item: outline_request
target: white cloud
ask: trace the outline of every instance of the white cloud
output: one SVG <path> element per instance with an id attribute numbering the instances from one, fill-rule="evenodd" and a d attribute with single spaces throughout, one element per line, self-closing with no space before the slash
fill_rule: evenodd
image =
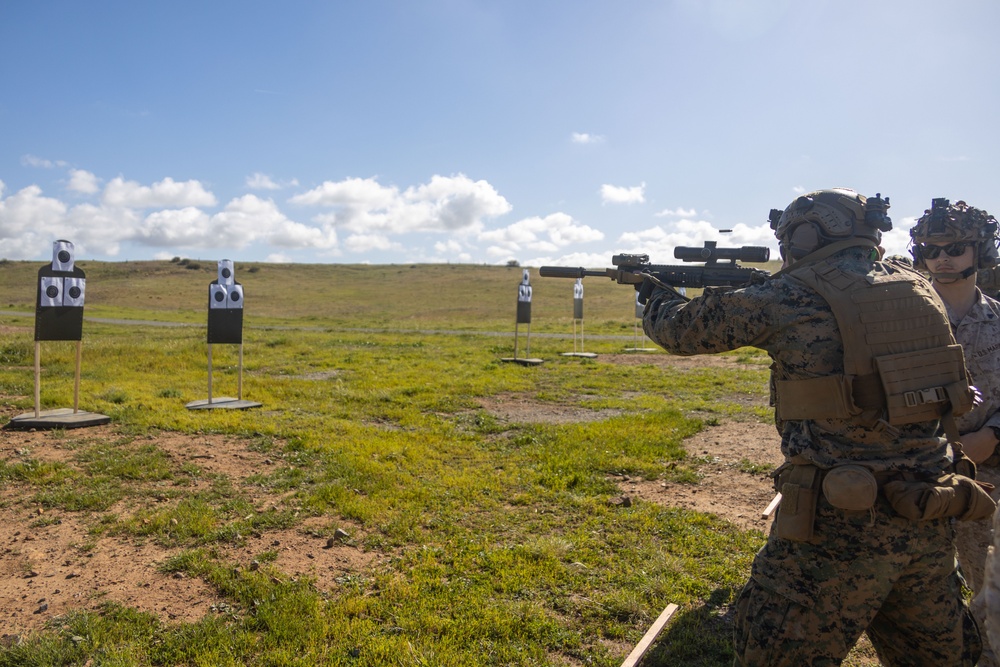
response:
<path id="1" fill-rule="evenodd" d="M 573 132 L 571 135 L 571 139 L 572 143 L 585 144 L 603 143 L 605 139 L 602 135 L 594 135 L 587 133 L 583 133 Z"/>
<path id="2" fill-rule="evenodd" d="M 187 207 L 180 209 L 165 209 L 151 213 L 138 225 L 132 239 L 141 244 L 155 247 L 198 248 L 204 249 L 223 248 L 241 250 L 258 241 L 263 241 L 280 247 L 329 249 L 338 245 L 335 230 L 317 228 L 294 222 L 281 213 L 273 201 L 249 194 L 231 200 L 221 212 L 211 215 L 196 207 Z"/>
<path id="3" fill-rule="evenodd" d="M 909 231 L 916 223 L 918 216 L 905 217 L 900 221 L 894 221 L 892 230 L 883 234 L 881 245 L 886 249 L 886 255 L 903 255 L 909 257 L 910 255 L 909 247 L 910 239 Z"/>
<path id="4" fill-rule="evenodd" d="M 259 172 L 257 172 L 246 178 L 246 187 L 250 189 L 255 189 L 274 190 L 281 189 L 281 186 L 276 183 L 268 176 Z"/>
<path id="5" fill-rule="evenodd" d="M 291 204 L 331 207 L 334 212 L 318 215 L 313 219 L 319 223 L 341 228 L 358 235 L 381 234 L 401 234 L 419 231 L 441 232 L 446 231 L 460 231 L 473 232 L 481 228 L 483 219 L 502 215 L 512 210 L 510 205 L 486 180 L 474 181 L 460 174 L 452 177 L 433 176 L 430 182 L 401 192 L 395 186 L 383 186 L 372 178 L 365 179 L 353 178 L 338 182 L 326 182 L 314 189 L 291 198 Z"/>
<path id="6" fill-rule="evenodd" d="M 665 209 L 659 212 L 655 213 L 655 217 L 673 217 L 692 218 L 698 215 L 696 209 L 684 209 L 679 206 L 676 210 Z"/>
<path id="7" fill-rule="evenodd" d="M 645 202 L 644 192 L 645 184 L 644 182 L 638 186 L 630 187 L 624 187 L 607 184 L 602 184 L 600 193 L 603 203 L 620 203 L 624 204 L 641 203 Z"/>
<path id="8" fill-rule="evenodd" d="M 92 173 L 86 170 L 70 169 L 70 179 L 67 185 L 67 189 L 71 191 L 83 194 L 93 194 L 99 191 L 99 184 L 100 180 Z"/>
<path id="9" fill-rule="evenodd" d="M 148 214 L 137 230 L 136 240 L 146 245 L 157 247 L 202 247 L 226 239 L 223 230 L 212 227 L 210 215 L 194 207 L 187 207 L 180 209 L 167 209 Z"/>
<path id="10" fill-rule="evenodd" d="M 377 234 L 353 234 L 344 241 L 345 248 L 353 252 L 363 253 L 375 250 L 385 251 L 390 250 L 402 250 L 403 248 L 400 244 L 391 242 L 385 235 Z"/>
<path id="11" fill-rule="evenodd" d="M 66 166 L 66 161 L 57 160 L 53 161 L 29 154 L 26 155 L 22 156 L 21 163 L 26 166 L 41 168 L 49 168 L 62 167 Z"/>
<path id="12" fill-rule="evenodd" d="M 800 195 L 805 193 L 806 191 L 804 187 L 800 186 L 794 186 L 793 185 L 792 190 L 796 195 Z"/>
<path id="13" fill-rule="evenodd" d="M 486 251 L 489 256 L 494 258 L 515 256 L 526 252 L 539 253 L 549 253 L 575 243 L 586 243 L 603 240 L 604 235 L 601 231 L 579 224 L 569 215 L 559 212 L 543 217 L 532 217 L 523 219 L 503 228 L 479 232 L 477 239 L 490 244 Z"/>
<path id="14" fill-rule="evenodd" d="M 106 205 L 130 208 L 180 208 L 206 206 L 215 206 L 217 202 L 215 196 L 210 192 L 206 191 L 200 182 L 195 180 L 183 181 L 174 181 L 170 176 L 150 186 L 145 186 L 133 181 L 126 181 L 121 177 L 117 177 L 108 182 L 101 199 Z"/>
<path id="15" fill-rule="evenodd" d="M 70 236 L 66 223 L 67 206 L 57 199 L 43 196 L 41 188 L 36 185 L 31 185 L 0 200 L 0 237 L 3 241 L 1 253 L 4 257 L 10 259 L 23 259 L 44 256 L 50 254 L 53 240 Z"/>
<path id="16" fill-rule="evenodd" d="M 288 255 L 281 253 L 272 253 L 267 256 L 264 261 L 268 263 L 289 263 L 293 261 Z"/>
<path id="17" fill-rule="evenodd" d="M 253 175 L 246 177 L 246 188 L 254 190 L 278 190 L 299 185 L 297 179 L 293 179 L 283 182 L 274 181 L 270 176 L 256 171 Z"/>

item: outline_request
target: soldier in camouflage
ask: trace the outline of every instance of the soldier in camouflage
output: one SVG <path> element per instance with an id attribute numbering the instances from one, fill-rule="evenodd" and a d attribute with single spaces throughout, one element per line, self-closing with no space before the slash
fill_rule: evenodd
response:
<path id="1" fill-rule="evenodd" d="M 962 201 L 952 204 L 946 199 L 934 199 L 931 206 L 910 230 L 913 264 L 930 275 L 933 286 L 944 302 L 957 340 L 963 347 L 970 376 L 982 399 L 974 409 L 958 418 L 957 425 L 965 453 L 977 464 L 977 479 L 1000 487 L 1000 457 L 996 451 L 1000 436 L 1000 304 L 976 286 L 979 271 L 994 269 L 998 262 L 998 222 L 993 216 Z M 982 593 L 986 554 L 992 540 L 990 520 L 957 523 L 957 547 L 960 567 L 974 595 L 972 610 L 982 629 L 985 621 L 985 597 Z M 989 642 L 984 641 L 984 650 L 979 667 L 997 667 L 998 662 Z M 1000 496 L 1000 488 L 993 490 L 994 497 Z"/>
<path id="2" fill-rule="evenodd" d="M 906 263 L 878 260 L 880 233 L 891 229 L 887 199 L 864 197 L 848 189 L 809 192 L 770 216 L 784 261 L 783 270 L 762 283 L 735 290 L 711 289 L 687 302 L 661 284 L 651 287 L 642 322 L 647 335 L 669 352 L 686 355 L 721 352 L 749 345 L 766 350 L 772 359 L 771 394 L 785 462 L 774 475 L 783 499 L 767 542 L 755 558 L 749 580 L 735 603 L 734 643 L 736 667 L 789 667 L 839 665 L 865 630 L 885 666 L 975 666 L 981 650 L 979 633 L 962 595 L 962 580 L 956 568 L 952 518 L 956 513 L 983 514 L 953 507 L 939 515 L 911 511 L 894 491 L 914 480 L 944 480 L 955 465 L 947 440 L 938 436 L 940 413 L 921 412 L 909 422 L 891 416 L 895 399 L 878 389 L 878 373 L 848 375 L 859 364 L 872 364 L 871 350 L 855 353 L 859 345 L 837 323 L 851 314 L 836 294 L 864 295 L 865 285 L 886 285 L 894 301 L 869 308 L 864 318 L 878 320 L 876 326 L 854 321 L 847 329 L 889 333 L 894 342 L 908 336 L 917 347 L 927 342 L 931 355 L 955 348 L 942 304 L 926 281 Z M 881 306 L 902 309 L 903 318 L 877 316 Z M 961 356 L 954 367 L 967 391 Z M 938 482 L 913 482 L 934 491 Z M 941 400 L 919 390 L 915 396 Z"/>

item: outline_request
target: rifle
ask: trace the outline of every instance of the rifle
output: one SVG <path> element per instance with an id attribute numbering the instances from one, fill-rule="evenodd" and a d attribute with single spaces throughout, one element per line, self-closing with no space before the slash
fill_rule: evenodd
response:
<path id="1" fill-rule="evenodd" d="M 713 286 L 742 287 L 762 281 L 770 275 L 767 271 L 738 265 L 737 261 L 757 263 L 768 262 L 770 255 L 769 248 L 761 246 L 744 246 L 737 248 L 718 248 L 715 241 L 706 241 L 703 247 L 675 247 L 674 257 L 684 262 L 705 262 L 700 266 L 667 265 L 651 264 L 647 254 L 619 254 L 612 257 L 613 268 L 591 270 L 580 267 L 541 266 L 538 273 L 543 277 L 580 278 L 587 276 L 603 276 L 608 277 L 620 284 L 631 284 L 639 292 L 646 277 L 651 277 L 654 281 L 673 288 L 687 287 L 698 288 Z M 722 259 L 729 263 L 719 263 Z"/>

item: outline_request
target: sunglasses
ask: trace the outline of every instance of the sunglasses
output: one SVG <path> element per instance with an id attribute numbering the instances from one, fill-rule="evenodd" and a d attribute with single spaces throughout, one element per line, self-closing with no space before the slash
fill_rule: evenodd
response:
<path id="1" fill-rule="evenodd" d="M 966 248 L 973 244 L 966 242 L 956 242 L 943 246 L 924 244 L 919 245 L 921 257 L 928 259 L 937 259 L 943 250 L 949 257 L 960 257 L 965 253 Z"/>

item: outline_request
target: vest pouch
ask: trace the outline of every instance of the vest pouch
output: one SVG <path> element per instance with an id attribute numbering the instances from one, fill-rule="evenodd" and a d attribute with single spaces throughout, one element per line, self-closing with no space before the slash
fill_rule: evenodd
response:
<path id="1" fill-rule="evenodd" d="M 996 503 L 985 490 L 971 478 L 949 473 L 932 480 L 922 481 L 912 481 L 898 480 L 887 483 L 883 488 L 884 494 L 895 511 L 906 518 L 913 520 L 926 520 L 953 517 L 960 521 L 973 521 L 991 517 L 996 507 Z"/>
<path id="2" fill-rule="evenodd" d="M 861 412 L 853 403 L 851 385 L 848 379 L 841 375 L 791 380 L 776 380 L 774 386 L 776 397 L 775 405 L 778 418 L 782 421 L 814 419 L 847 419 Z"/>
<path id="3" fill-rule="evenodd" d="M 775 530 L 778 537 L 794 541 L 807 541 L 812 540 L 820 480 L 820 469 L 810 465 L 794 465 L 780 475 L 779 481 L 782 497 L 775 520 Z"/>
<path id="4" fill-rule="evenodd" d="M 955 415 L 967 413 L 972 407 L 974 394 L 968 385 L 963 352 L 961 345 L 955 344 L 917 351 L 876 357 L 875 362 L 886 396 L 887 421 L 893 426 L 913 423 L 937 420 L 950 409 Z"/>
<path id="5" fill-rule="evenodd" d="M 828 470 L 822 481 L 822 490 L 825 497 L 831 505 L 840 509 L 852 511 L 863 511 L 871 509 L 874 505 L 878 494 L 878 483 L 873 473 L 864 466 L 850 464 L 837 466 Z"/>

